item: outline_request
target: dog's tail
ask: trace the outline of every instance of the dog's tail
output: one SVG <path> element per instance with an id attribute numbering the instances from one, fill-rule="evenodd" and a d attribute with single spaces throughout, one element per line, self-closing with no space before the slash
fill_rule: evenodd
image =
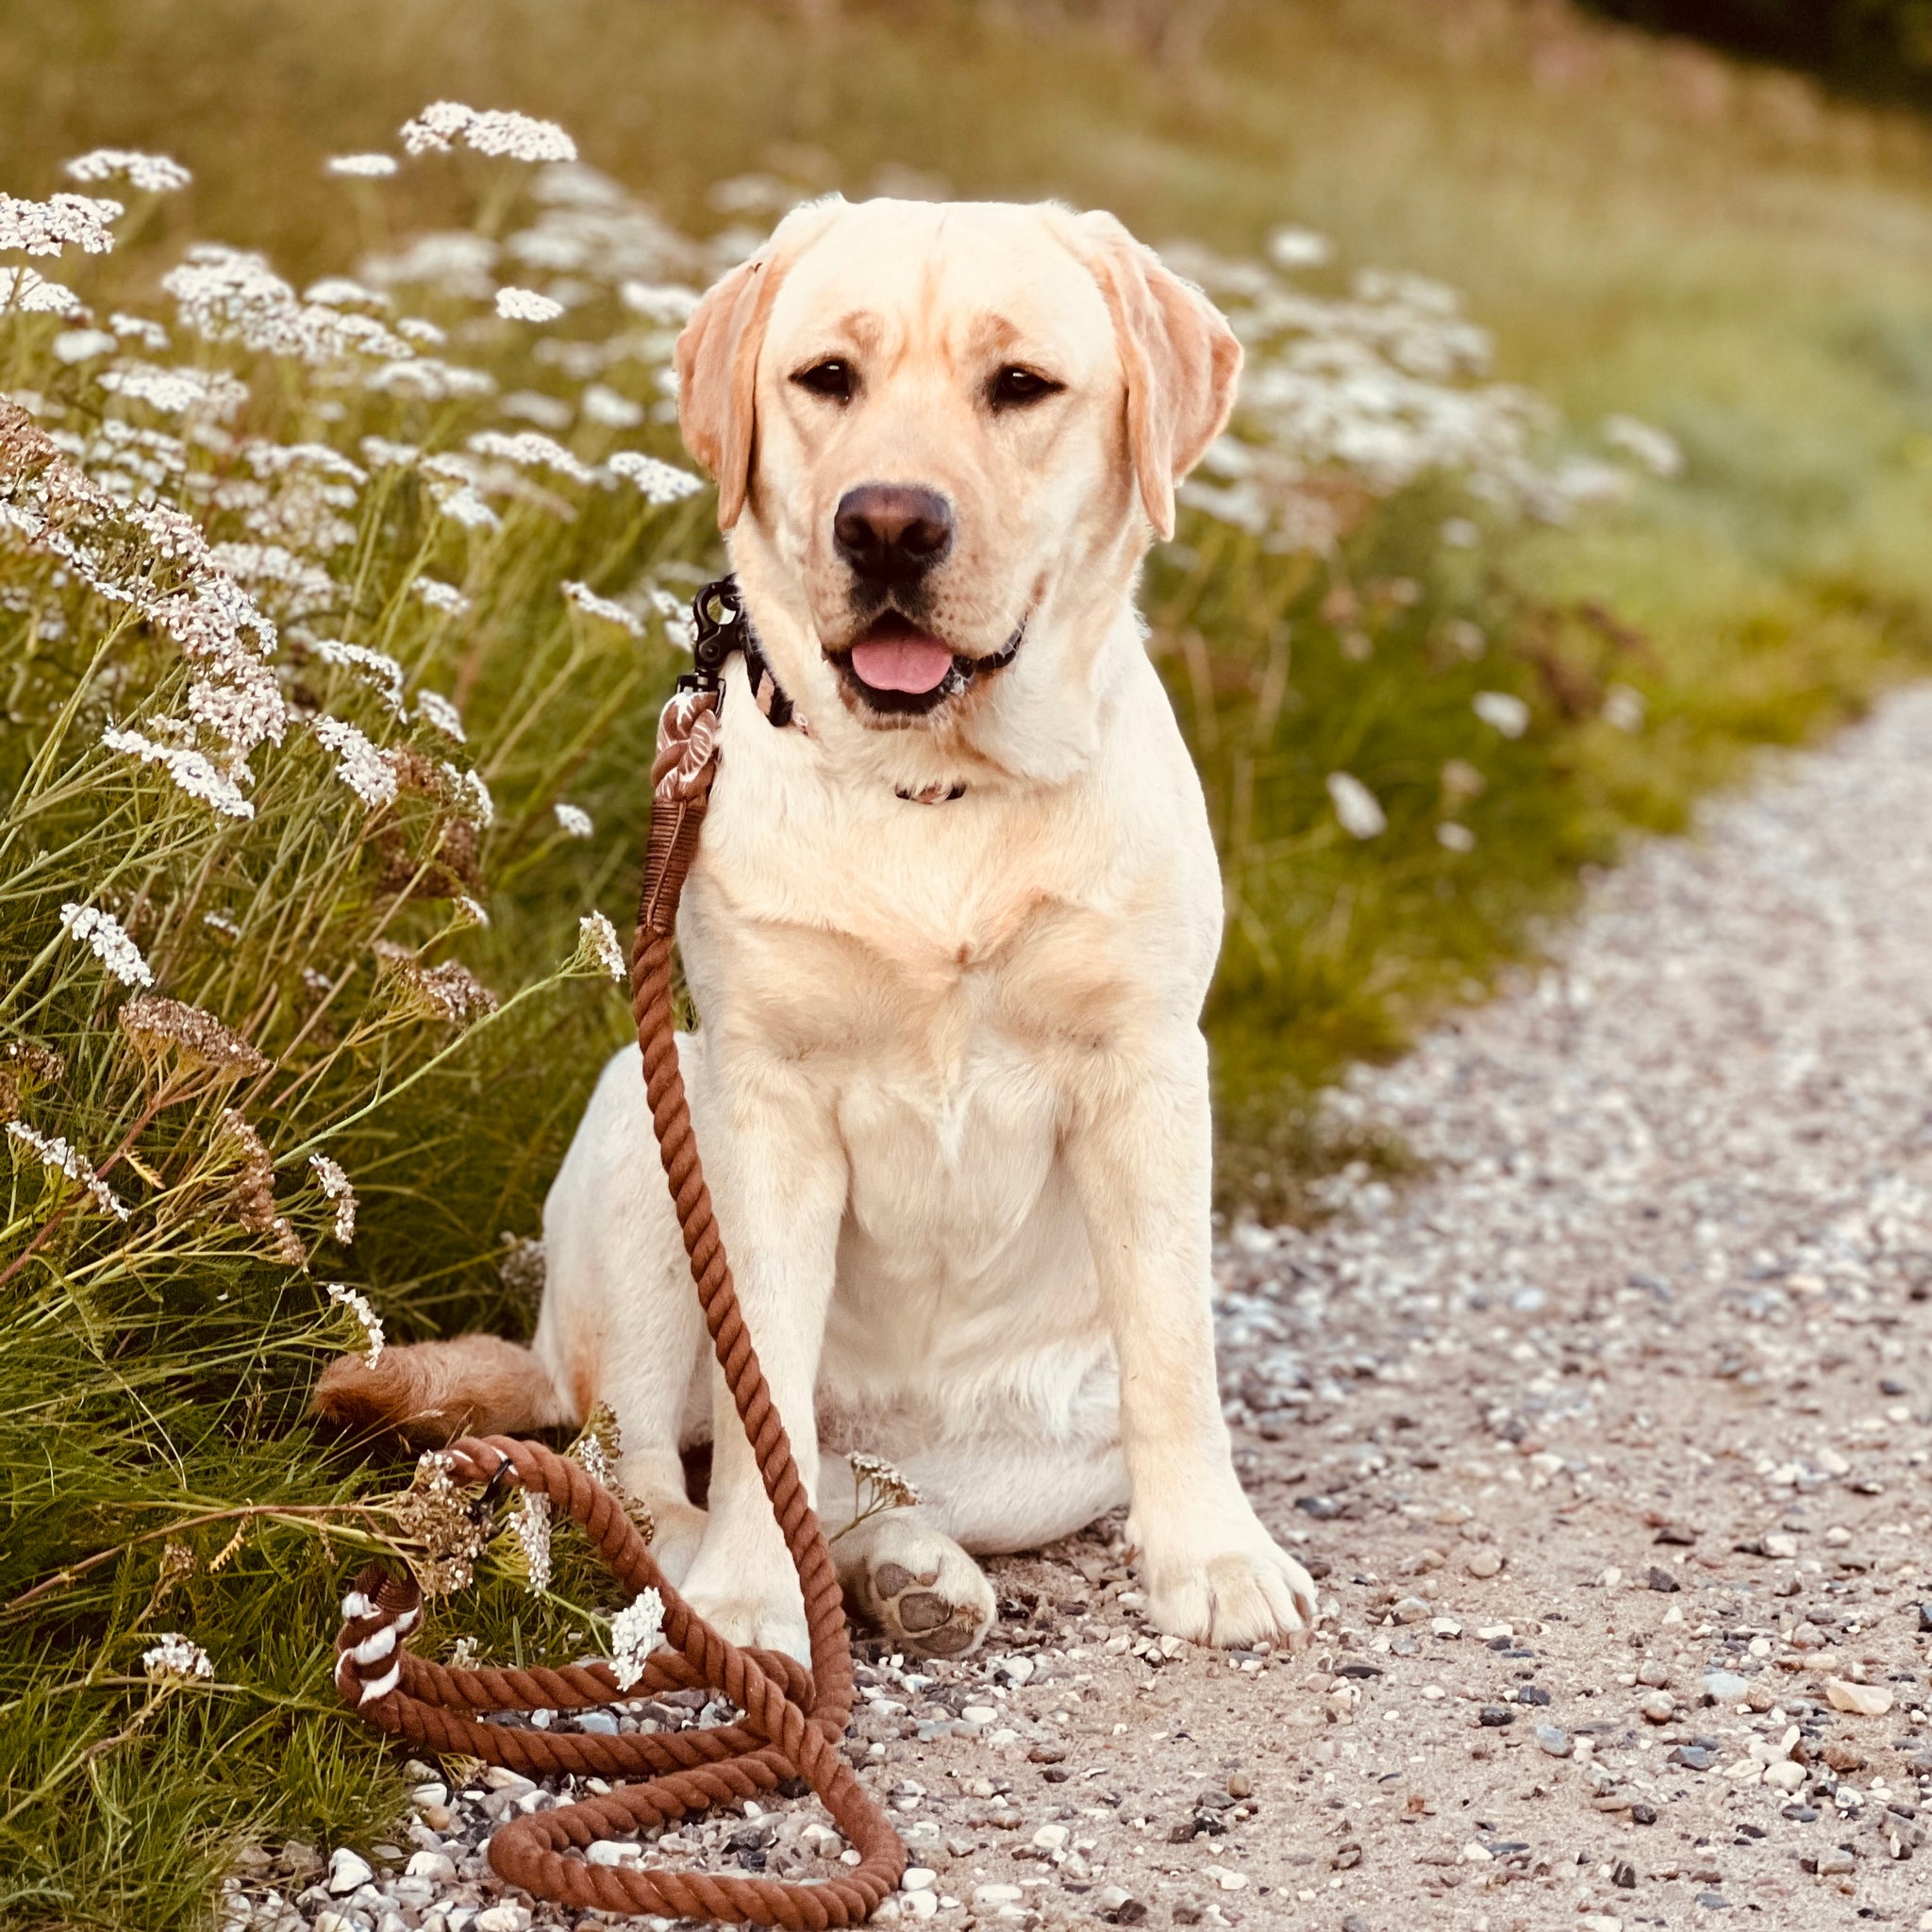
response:
<path id="1" fill-rule="evenodd" d="M 340 1357 L 323 1374 L 311 1398 L 311 1410 L 322 1419 L 358 1433 L 398 1435 L 415 1448 L 437 1448 L 465 1434 L 515 1434 L 581 1423 L 573 1405 L 531 1349 L 489 1335 L 470 1334 L 450 1341 L 385 1347 L 373 1368 L 359 1356 Z"/>

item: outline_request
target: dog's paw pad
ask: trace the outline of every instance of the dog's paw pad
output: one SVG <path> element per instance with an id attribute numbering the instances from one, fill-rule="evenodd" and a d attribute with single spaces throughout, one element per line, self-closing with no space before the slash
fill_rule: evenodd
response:
<path id="1" fill-rule="evenodd" d="M 977 1647 L 995 1621 L 996 1607 L 990 1586 L 962 1552 L 961 1575 L 952 1580 L 951 1591 L 932 1588 L 941 1578 L 938 1569 L 917 1574 L 891 1559 L 879 1563 L 869 1573 L 868 1607 L 890 1637 L 925 1654 L 949 1657 L 961 1656 Z"/>

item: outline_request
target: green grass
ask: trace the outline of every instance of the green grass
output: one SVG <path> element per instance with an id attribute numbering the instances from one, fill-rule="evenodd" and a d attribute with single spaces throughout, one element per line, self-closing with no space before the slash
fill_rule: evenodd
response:
<path id="1" fill-rule="evenodd" d="M 1491 514 L 1475 548 L 1445 547 L 1442 520 L 1469 508 L 1451 478 L 1374 504 L 1331 563 L 1278 554 L 1195 511 L 1147 574 L 1156 648 L 1208 785 L 1229 885 L 1228 941 L 1213 1002 L 1224 1206 L 1294 1214 L 1325 1166 L 1401 1150 L 1333 1140 L 1310 1099 L 1354 1059 L 1393 1052 L 1443 1002 L 1475 995 L 1632 832 L 1674 828 L 1753 752 L 1826 728 L 1932 658 L 1931 141 L 1916 124 L 1815 103 L 1787 78 L 1697 67 L 1640 40 L 1420 0 L 1231 7 L 1196 68 L 1161 70 L 1069 8 L 857 6 L 820 28 L 775 6 L 76 0 L 0 15 L 0 188 L 44 194 L 60 158 L 97 144 L 165 150 L 195 168 L 193 190 L 142 214 L 139 242 L 96 263 L 43 265 L 95 304 L 158 308 L 154 284 L 191 238 L 258 246 L 299 283 L 428 226 L 511 219 L 499 173 L 432 163 L 367 192 L 321 177 L 325 155 L 392 144 L 398 123 L 439 95 L 555 115 L 594 161 L 694 234 L 719 226 L 711 185 L 755 167 L 853 192 L 907 167 L 970 192 L 1110 205 L 1141 232 L 1249 257 L 1283 220 L 1331 233 L 1341 263 L 1440 275 L 1495 337 L 1498 373 L 1553 399 L 1552 456 L 1589 448 L 1606 412 L 1655 422 L 1682 444 L 1686 473 L 1558 530 Z M 647 513 L 631 496 L 558 486 L 576 516 L 509 505 L 501 531 L 466 534 L 435 515 L 419 475 L 385 472 L 357 506 L 341 610 L 316 630 L 393 652 L 412 683 L 462 698 L 467 747 L 394 720 L 352 673 L 287 652 L 289 690 L 391 743 L 482 770 L 497 808 L 475 851 L 491 925 L 463 926 L 441 874 L 460 813 L 448 796 L 411 795 L 372 819 L 304 730 L 256 755 L 255 821 L 216 824 L 165 782 L 95 750 L 100 724 L 178 708 L 188 675 L 173 649 L 0 540 L 0 1040 L 58 1049 L 65 1074 L 26 1085 L 23 1111 L 98 1158 L 125 1141 L 145 1165 L 108 1176 L 137 1206 L 125 1228 L 75 1208 L 0 1291 L 0 1459 L 8 1488 L 0 1606 L 104 1551 L 115 1555 L 0 1617 L 0 1924 L 163 1928 L 194 1924 L 237 1844 L 264 1832 L 368 1843 L 400 1796 L 381 1751 L 333 1707 L 325 1654 L 344 1577 L 395 1526 L 364 1507 L 402 1478 L 308 1438 L 300 1410 L 319 1362 L 354 1337 L 318 1282 L 353 1279 L 399 1336 L 529 1319 L 494 1267 L 501 1234 L 528 1235 L 591 1078 L 627 1024 L 614 989 L 560 966 L 590 907 L 621 916 L 633 883 L 651 720 L 675 654 L 565 608 L 562 577 L 614 593 L 713 564 L 708 498 Z M 58 928 L 58 905 L 100 890 L 134 928 L 170 994 L 213 1009 L 278 1063 L 273 1077 L 163 1093 L 114 1026 L 120 991 Z M 354 450 L 365 431 L 456 448 L 494 407 L 341 396 L 278 363 L 191 342 L 179 352 L 247 376 L 249 433 Z M 573 1656 L 596 1641 L 597 1582 L 566 1552 L 552 1597 L 533 1602 L 506 1560 L 431 1619 L 432 1648 L 473 1631 L 492 1658 Z M 464 1033 L 412 1018 L 369 959 L 377 936 L 473 968 L 507 1007 Z M 305 1275 L 237 1223 L 218 1114 L 240 1104 L 278 1159 L 277 1203 L 315 1258 Z M 0 382 L 37 387 L 71 425 L 103 405 L 51 352 L 53 322 L 0 320 Z M 509 388 L 558 386 L 522 332 L 453 301 L 432 310 Z M 72 1192 L 23 1157 L 0 1184 L 0 1270 L 17 1262 Z M 216 1683 L 154 1692 L 138 1658 L 168 1628 L 207 1644 Z M 345 1249 L 305 1164 L 323 1147 L 356 1179 L 362 1226 Z M 1341 771 L 1372 787 L 1389 826 L 1361 841 L 1338 826 L 1325 782 Z M 406 588 L 424 570 L 471 591 L 471 615 L 441 623 Z M 1530 724 L 1507 740 L 1473 714 L 1478 691 L 1517 695 Z M 595 341 L 621 325 L 603 292 L 558 331 Z M 592 813 L 592 839 L 562 839 L 550 812 L 560 796 Z M 610 378 L 648 402 L 661 343 Z M 1641 730 L 1602 715 L 1614 686 L 1642 694 Z M 581 457 L 670 434 L 570 433 Z M 156 1599 L 171 1536 L 196 1565 Z M 1445 817 L 1475 835 L 1468 853 L 1439 842 Z M 313 971 L 341 989 L 317 1026 Z"/>

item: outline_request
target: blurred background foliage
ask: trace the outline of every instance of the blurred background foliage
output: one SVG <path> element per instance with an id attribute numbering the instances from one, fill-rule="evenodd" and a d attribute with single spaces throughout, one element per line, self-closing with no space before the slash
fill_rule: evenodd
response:
<path id="1" fill-rule="evenodd" d="M 1653 29 L 1701 38 L 1739 54 L 1811 70 L 1846 91 L 1923 105 L 1932 101 L 1932 6 L 1925 0 L 1591 0 L 1605 15 Z"/>
<path id="2" fill-rule="evenodd" d="M 1297 549 L 1237 504 L 1244 477 L 1214 472 L 1146 582 L 1154 647 L 1203 771 L 1228 880 L 1228 943 L 1211 1007 L 1227 1213 L 1317 1213 L 1337 1167 L 1402 1155 L 1326 1124 L 1320 1091 L 1526 957 L 1585 874 L 1634 832 L 1674 829 L 1760 745 L 1798 741 L 1932 660 L 1932 134 L 1907 112 L 1832 99 L 1806 78 L 1531 0 L 0 0 L 0 190 L 47 195 L 65 158 L 100 145 L 172 153 L 195 173 L 188 190 L 141 205 L 83 285 L 90 303 L 171 314 L 158 280 L 197 240 L 258 249 L 299 288 L 443 228 L 509 233 L 523 184 L 458 158 L 375 182 L 328 178 L 327 156 L 393 148 L 399 125 L 439 97 L 556 118 L 592 165 L 660 211 L 679 275 L 697 282 L 785 196 L 816 189 L 1061 198 L 1111 208 L 1241 307 L 1264 246 L 1285 223 L 1332 239 L 1297 266 L 1293 287 L 1344 304 L 1366 269 L 1435 277 L 1490 337 L 1492 374 L 1548 400 L 1538 461 L 1601 467 L 1613 417 L 1662 435 L 1617 490 L 1553 523 L 1424 475 L 1358 501 L 1334 491 L 1335 541 Z M 565 525 L 541 508 L 553 474 L 487 538 L 437 524 L 411 480 L 365 497 L 341 628 L 458 699 L 497 809 L 474 857 L 491 924 L 450 924 L 447 899 L 397 906 L 390 858 L 312 752 L 263 755 L 260 820 L 231 846 L 194 827 L 153 774 L 59 804 L 73 840 L 182 838 L 199 871 L 155 848 L 120 904 L 176 995 L 201 1000 L 271 1053 L 321 1058 L 257 1113 L 292 1185 L 312 1135 L 351 1171 L 362 1201 L 357 1245 L 330 1251 L 327 1205 L 310 1190 L 291 1209 L 321 1272 L 350 1274 L 399 1337 L 529 1321 L 526 1274 L 499 1268 L 503 1236 L 527 1237 L 599 1060 L 627 1024 L 614 991 L 557 971 L 592 906 L 620 918 L 632 883 L 654 708 L 677 658 L 656 617 L 643 641 L 559 602 L 566 575 L 651 613 L 645 585 L 689 589 L 719 558 L 703 495 L 641 517 L 599 495 Z M 374 1741 L 332 1711 L 325 1656 L 341 1580 L 382 1520 L 357 1512 L 400 1475 L 308 1439 L 299 1412 L 318 1362 L 354 1338 L 316 1282 L 242 1238 L 130 1258 L 105 1224 L 41 1249 L 0 1293 L 0 1456 L 10 1508 L 0 1588 L 0 1922 L 156 1928 L 194 1923 L 237 1848 L 263 1833 L 368 1842 L 400 1796 Z M 52 944 L 58 880 L 0 872 L 0 963 L 42 1039 L 74 1062 L 58 1124 L 98 1151 L 141 1110 L 98 971 Z M 521 1002 L 462 1037 L 306 1033 L 292 929 L 334 974 L 390 923 Z M 326 416 L 300 379 L 251 365 L 250 435 L 356 442 L 367 431 L 458 450 L 522 393 L 578 390 L 519 332 L 434 291 L 409 300 L 497 375 L 502 400 Z M 594 1588 L 560 1544 L 556 1595 L 533 1601 L 506 1563 L 432 1621 L 432 1644 L 475 1633 L 488 1657 L 577 1655 Z M 10 687 L 0 769 L 13 786 L 86 662 L 84 628 L 51 650 L 26 600 L 0 603 L 0 666 L 54 681 L 52 708 Z M 208 1645 L 220 1686 L 157 1699 L 132 1663 L 158 1619 Z M 403 731 L 347 670 L 325 671 L 291 634 L 291 700 L 342 708 L 376 736 Z M 676 453 L 644 374 L 628 370 L 642 428 L 570 416 L 558 433 L 591 463 L 620 445 Z M 42 1168 L 16 1156 L 4 1268 L 37 1236 Z M 212 1098 L 145 1145 L 157 1174 L 196 1169 Z M 183 936 L 175 907 L 225 906 L 248 937 L 236 956 Z M 467 587 L 472 610 L 442 626 L 402 593 L 425 571 Z M 0 378 L 22 387 L 56 325 L 14 318 Z M 310 888 L 300 919 L 249 923 L 282 889 L 275 828 Z M 420 862 L 449 827 L 420 799 L 397 824 Z M 34 374 L 59 413 L 104 407 L 81 378 Z M 197 1566 L 164 1589 L 150 1531 L 178 1534 Z M 129 684 L 174 702 L 164 651 L 130 661 Z M 558 330 L 627 327 L 608 289 Z M 558 799 L 589 812 L 593 837 L 558 838 Z M 272 1509 L 225 1556 L 239 1507 Z"/>

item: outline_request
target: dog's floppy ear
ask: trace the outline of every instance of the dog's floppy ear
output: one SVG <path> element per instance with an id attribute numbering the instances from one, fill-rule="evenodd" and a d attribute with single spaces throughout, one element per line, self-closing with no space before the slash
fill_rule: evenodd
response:
<path id="1" fill-rule="evenodd" d="M 748 496 L 756 448 L 756 383 L 758 357 L 772 306 L 789 263 L 828 224 L 837 197 L 791 211 L 753 257 L 725 275 L 705 294 L 677 340 L 675 350 L 680 429 L 689 451 L 715 478 L 719 491 L 718 522 L 724 531 L 737 523 Z"/>
<path id="2" fill-rule="evenodd" d="M 1141 502 L 1158 538 L 1172 537 L 1174 522 L 1174 489 L 1225 425 L 1233 405 L 1243 351 L 1224 317 L 1198 289 L 1175 275 L 1110 214 L 1095 212 L 1077 218 L 1089 261 L 1111 313 L 1125 375 L 1128 437 Z"/>

